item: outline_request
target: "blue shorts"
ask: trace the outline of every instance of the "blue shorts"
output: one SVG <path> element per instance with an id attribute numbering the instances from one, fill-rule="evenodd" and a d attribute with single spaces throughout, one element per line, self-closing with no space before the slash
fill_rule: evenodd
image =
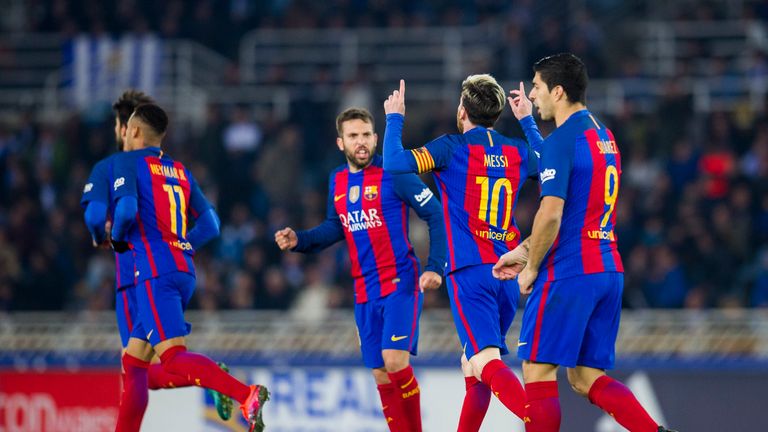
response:
<path id="1" fill-rule="evenodd" d="M 123 349 L 127 347 L 128 342 L 131 337 L 145 339 L 146 335 L 140 320 L 135 286 L 129 285 L 119 289 L 116 293 L 115 308 L 118 328 Z"/>
<path id="2" fill-rule="evenodd" d="M 136 286 L 140 320 L 146 333 L 141 338 L 149 341 L 152 346 L 170 338 L 186 336 L 191 332 L 191 324 L 184 321 L 184 312 L 195 288 L 195 277 L 191 274 L 184 272 L 172 272 L 141 282 Z"/>
<path id="3" fill-rule="evenodd" d="M 518 357 L 522 359 L 560 365 L 567 367 L 584 366 L 600 369 L 610 369 L 614 366 L 615 354 L 615 344 L 619 327 L 624 277 L 623 273 L 609 272 L 577 276 L 550 282 L 544 281 L 542 277 L 535 283 L 524 312 L 518 351 Z"/>
<path id="4" fill-rule="evenodd" d="M 365 366 L 372 369 L 385 367 L 382 355 L 382 350 L 389 349 L 407 351 L 416 356 L 419 332 L 419 320 L 423 303 L 423 295 L 417 286 L 410 289 L 400 288 L 385 297 L 354 305 L 355 319 L 359 336 L 363 361 Z"/>
<path id="5" fill-rule="evenodd" d="M 516 313 L 519 297 L 519 288 L 516 280 L 510 281 L 501 281 L 493 277 L 492 272 L 493 264 L 483 264 L 463 268 L 451 273 L 447 279 L 447 285 L 454 321 L 464 353 L 468 359 L 486 347 L 498 347 L 503 355 L 509 353 L 505 340 L 507 333 Z"/>

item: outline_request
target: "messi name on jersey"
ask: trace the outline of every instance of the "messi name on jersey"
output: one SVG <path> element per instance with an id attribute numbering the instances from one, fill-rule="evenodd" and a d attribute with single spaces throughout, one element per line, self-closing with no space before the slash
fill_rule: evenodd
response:
<path id="1" fill-rule="evenodd" d="M 376 208 L 373 208 L 365 210 L 356 210 L 350 211 L 345 214 L 339 214 L 339 218 L 343 226 L 350 232 L 354 232 L 382 226 L 382 221 Z"/>
<path id="2" fill-rule="evenodd" d="M 507 156 L 505 155 L 486 154 L 483 155 L 484 159 L 484 166 L 486 167 L 501 168 L 505 168 L 510 166 Z"/>

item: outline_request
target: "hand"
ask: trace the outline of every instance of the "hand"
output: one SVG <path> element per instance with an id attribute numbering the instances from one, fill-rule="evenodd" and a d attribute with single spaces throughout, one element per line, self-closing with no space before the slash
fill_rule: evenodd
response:
<path id="1" fill-rule="evenodd" d="M 112 244 L 111 240 L 108 236 L 100 243 L 95 243 L 97 242 L 93 239 L 92 238 L 92 243 L 93 247 L 98 249 L 105 250 L 112 248 Z"/>
<path id="2" fill-rule="evenodd" d="M 105 224 L 105 238 L 100 245 L 95 245 L 100 249 L 110 249 L 111 247 L 112 239 L 111 234 L 112 224 L 113 226 L 112 221 L 108 220 L 107 220 Z"/>
<path id="3" fill-rule="evenodd" d="M 492 269 L 492 273 L 494 277 L 500 280 L 511 280 L 516 278 L 525 266 L 528 260 L 528 250 L 525 244 L 523 242 L 513 250 L 502 255 Z"/>
<path id="4" fill-rule="evenodd" d="M 441 286 L 442 282 L 442 277 L 438 273 L 431 271 L 424 271 L 419 280 L 419 286 L 422 291 L 427 290 L 437 289 Z"/>
<path id="5" fill-rule="evenodd" d="M 297 246 L 298 242 L 298 237 L 294 230 L 289 227 L 287 227 L 275 233 L 275 240 L 279 248 L 284 251 L 289 250 Z"/>
<path id="6" fill-rule="evenodd" d="M 538 276 L 538 270 L 533 270 L 526 266 L 517 278 L 521 295 L 522 294 L 530 294 L 532 291 L 534 282 Z"/>
<path id="7" fill-rule="evenodd" d="M 509 104 L 514 115 L 519 120 L 527 116 L 532 115 L 533 109 L 533 105 L 526 95 L 523 82 L 521 80 L 519 90 L 510 90 L 510 97 L 508 97 Z"/>
<path id="8" fill-rule="evenodd" d="M 385 114 L 397 113 L 405 115 L 405 82 L 402 78 L 400 81 L 400 86 L 399 90 L 395 90 L 387 99 L 384 103 Z"/>
<path id="9" fill-rule="evenodd" d="M 97 243 L 95 239 L 92 239 L 92 243 L 93 247 L 104 250 L 108 250 L 112 247 L 111 242 L 111 236 L 112 222 L 108 220 L 105 224 L 105 237 L 101 243 Z"/>

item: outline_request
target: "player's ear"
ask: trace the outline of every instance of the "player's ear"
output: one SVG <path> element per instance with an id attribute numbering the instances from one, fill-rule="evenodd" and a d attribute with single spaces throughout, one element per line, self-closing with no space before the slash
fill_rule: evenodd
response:
<path id="1" fill-rule="evenodd" d="M 564 90 L 562 86 L 559 85 L 554 87 L 553 92 L 553 96 L 556 102 L 557 101 L 558 101 L 565 98 L 565 95 Z"/>
<path id="2" fill-rule="evenodd" d="M 341 137 L 337 137 L 336 141 L 338 149 L 341 151 L 344 151 L 344 147 L 342 138 Z"/>

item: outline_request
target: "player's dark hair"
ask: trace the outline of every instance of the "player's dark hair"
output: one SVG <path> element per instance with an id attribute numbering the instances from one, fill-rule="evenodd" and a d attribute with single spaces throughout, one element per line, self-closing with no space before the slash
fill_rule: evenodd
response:
<path id="1" fill-rule="evenodd" d="M 538 72 L 542 80 L 547 86 L 550 91 L 557 86 L 562 86 L 568 100 L 572 103 L 586 103 L 586 90 L 588 82 L 588 77 L 586 68 L 583 62 L 576 56 L 570 53 L 560 53 L 551 56 L 545 57 L 536 62 L 533 67 L 534 73 Z"/>
<path id="2" fill-rule="evenodd" d="M 343 133 L 342 124 L 347 121 L 358 119 L 371 124 L 371 126 L 375 128 L 374 118 L 368 110 L 364 108 L 354 107 L 345 110 L 338 115 L 336 119 L 336 126 L 337 132 L 339 137 L 342 137 L 342 131 Z"/>
<path id="3" fill-rule="evenodd" d="M 112 108 L 118 119 L 120 127 L 127 125 L 128 120 L 133 112 L 134 112 L 137 106 L 144 104 L 152 104 L 156 102 L 149 96 L 142 92 L 131 89 L 124 92 L 113 105 Z"/>
<path id="4" fill-rule="evenodd" d="M 148 126 L 159 136 L 164 135 L 167 129 L 168 123 L 168 117 L 165 111 L 157 105 L 153 104 L 144 104 L 137 106 L 133 114 L 133 117 L 140 120 Z"/>
<path id="5" fill-rule="evenodd" d="M 480 75 L 472 75 L 468 77 L 462 82 L 461 103 L 465 110 L 470 121 L 474 124 L 488 128 L 493 127 L 500 116 L 506 103 L 506 99 L 504 90 L 497 82 L 493 76 L 486 74 Z"/>

